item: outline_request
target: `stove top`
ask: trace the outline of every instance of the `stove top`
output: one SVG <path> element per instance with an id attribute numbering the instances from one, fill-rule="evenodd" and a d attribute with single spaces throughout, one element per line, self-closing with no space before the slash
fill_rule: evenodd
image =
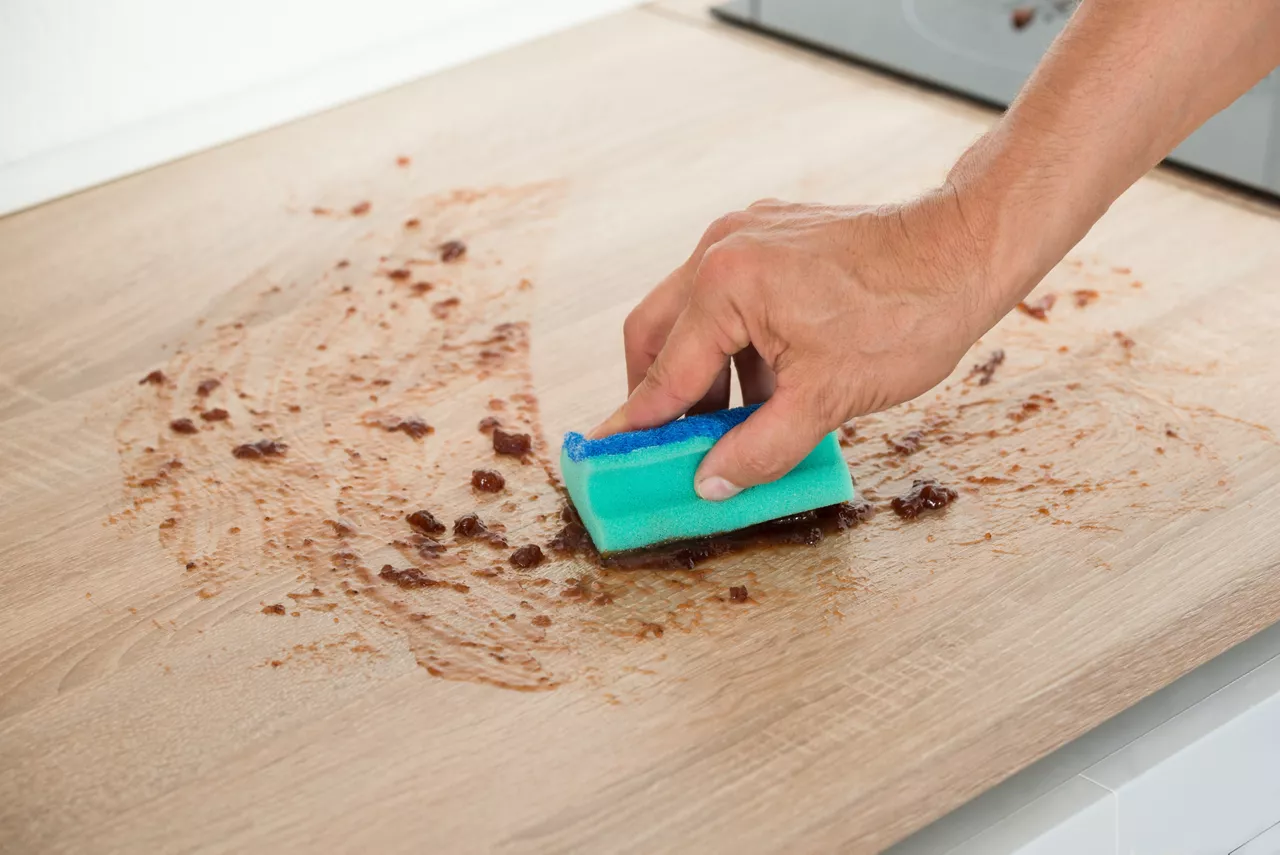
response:
<path id="1" fill-rule="evenodd" d="M 1003 107 L 1012 100 L 1079 1 L 955 0 L 730 0 L 712 11 L 721 18 L 915 78 Z M 1168 160 L 1266 192 L 1280 195 L 1280 74 L 1278 70 L 1203 126 L 1172 153 Z"/>

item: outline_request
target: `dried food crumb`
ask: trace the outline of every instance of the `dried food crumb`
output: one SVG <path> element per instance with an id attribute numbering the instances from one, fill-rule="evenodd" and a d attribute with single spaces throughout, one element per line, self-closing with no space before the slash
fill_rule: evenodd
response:
<path id="1" fill-rule="evenodd" d="M 501 455 L 522 456 L 529 453 L 531 449 L 531 437 L 527 434 L 508 433 L 499 428 L 494 428 L 493 435 L 493 447 L 495 452 Z"/>
<path id="2" fill-rule="evenodd" d="M 1019 302 L 1016 308 L 1023 313 L 1035 319 L 1043 322 L 1047 322 L 1047 314 L 1056 302 L 1056 295 L 1051 293 L 1043 295 L 1038 301 L 1033 303 Z"/>
<path id="3" fill-rule="evenodd" d="M 471 484 L 473 488 L 482 492 L 488 492 L 493 493 L 500 492 L 505 486 L 505 479 L 501 474 L 490 470 L 473 470 Z"/>
<path id="4" fill-rule="evenodd" d="M 535 567 L 543 561 L 544 557 L 540 547 L 535 544 L 528 544 L 515 550 L 510 557 L 510 563 L 519 568 L 524 569 Z"/>
<path id="5" fill-rule="evenodd" d="M 458 260 L 465 256 L 468 248 L 464 242 L 455 239 L 444 242 L 439 246 L 440 260 L 447 263 Z"/>
<path id="6" fill-rule="evenodd" d="M 284 456 L 288 447 L 285 443 L 275 440 L 264 439 L 253 443 L 248 443 L 237 446 L 232 450 L 232 455 L 240 459 L 259 459 Z"/>
<path id="7" fill-rule="evenodd" d="M 915 519 L 924 511 L 944 508 L 958 498 L 958 493 L 933 479 L 914 480 L 911 488 L 904 494 L 891 500 L 891 508 L 903 519 Z"/>
<path id="8" fill-rule="evenodd" d="M 170 429 L 176 433 L 183 434 L 194 434 L 198 433 L 199 429 L 189 418 L 180 418 L 170 421 L 169 425 Z"/>
<path id="9" fill-rule="evenodd" d="M 443 533 L 447 527 L 426 510 L 419 510 L 406 515 L 406 520 L 411 527 L 424 534 L 433 535 Z"/>
<path id="10" fill-rule="evenodd" d="M 749 597 L 747 586 L 733 586 L 729 588 L 729 601 L 735 603 L 744 603 L 748 601 Z"/>

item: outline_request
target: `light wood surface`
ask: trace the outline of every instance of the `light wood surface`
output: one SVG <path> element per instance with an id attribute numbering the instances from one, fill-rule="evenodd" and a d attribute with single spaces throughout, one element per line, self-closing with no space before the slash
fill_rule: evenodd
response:
<path id="1" fill-rule="evenodd" d="M 917 403 L 860 422 L 847 452 L 860 485 L 883 504 L 917 477 L 936 476 L 963 490 L 946 514 L 905 524 L 889 513 L 823 544 L 718 560 L 705 573 L 605 572 L 562 557 L 520 572 L 499 551 L 446 537 L 444 557 L 415 558 L 403 514 L 424 507 L 447 521 L 474 509 L 516 544 L 549 540 L 560 501 L 544 469 L 563 430 L 591 425 L 624 394 L 619 324 L 632 303 L 687 252 L 713 216 L 763 196 L 881 202 L 930 186 L 992 117 L 986 110 L 651 7 L 624 14 L 0 222 L 0 568 L 0 850 L 16 852 L 309 851 L 877 851 L 1280 617 L 1278 425 L 1280 225 L 1272 210 L 1164 173 L 1140 182 L 1040 289 L 1059 296 L 1045 323 L 1015 312 L 981 343 L 947 384 Z M 536 458 L 495 460 L 476 424 L 497 397 L 500 419 L 535 433 Z M 375 574 L 410 559 L 447 585 L 403 591 Z M 266 436 L 290 445 L 278 462 L 236 460 L 230 448 Z M 474 495 L 467 480 L 478 464 L 506 474 L 504 495 Z M 898 459 L 881 436 L 923 428 L 925 448 Z M 1008 355 L 989 386 L 977 386 L 968 369 L 998 347 Z M 407 415 L 424 417 L 436 431 L 418 440 L 381 424 Z M 451 237 L 468 242 L 466 259 L 442 265 L 433 247 Z M 752 603 L 726 603 L 728 586 L 747 584 Z M 166 426 L 184 416 L 202 429 L 189 437 Z M 225 407 L 229 420 L 204 424 L 199 411 Z M 205 400 L 194 389 L 209 377 L 222 382 Z M 1099 292 L 1081 309 L 1071 292 Z M 165 384 L 138 384 L 157 367 Z"/>

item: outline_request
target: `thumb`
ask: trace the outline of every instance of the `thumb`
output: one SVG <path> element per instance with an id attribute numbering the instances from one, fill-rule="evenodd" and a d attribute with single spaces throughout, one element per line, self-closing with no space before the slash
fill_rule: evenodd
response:
<path id="1" fill-rule="evenodd" d="M 723 436 L 704 457 L 695 476 L 695 489 L 700 498 L 715 501 L 728 499 L 749 487 L 775 480 L 790 472 L 818 443 L 829 430 L 816 411 L 800 394 L 781 389 L 746 420 Z"/>

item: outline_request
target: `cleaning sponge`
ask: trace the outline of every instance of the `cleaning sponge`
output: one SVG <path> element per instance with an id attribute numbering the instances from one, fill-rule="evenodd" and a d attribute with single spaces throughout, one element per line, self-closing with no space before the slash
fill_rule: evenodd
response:
<path id="1" fill-rule="evenodd" d="M 756 407 L 743 407 L 683 418 L 661 427 L 590 440 L 575 432 L 565 436 L 561 458 L 562 470 L 571 499 L 599 551 L 606 555 L 673 541 L 715 534 L 854 499 L 854 487 L 834 434 L 829 435 L 787 475 L 777 481 L 752 487 L 723 502 L 701 500 L 694 491 L 694 476 L 701 459 L 720 437 L 747 418 Z"/>

